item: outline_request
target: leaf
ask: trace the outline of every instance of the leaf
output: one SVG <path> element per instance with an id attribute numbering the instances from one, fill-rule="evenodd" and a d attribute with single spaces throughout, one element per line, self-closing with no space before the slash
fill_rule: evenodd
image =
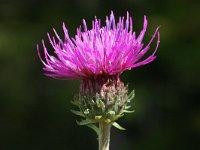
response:
<path id="1" fill-rule="evenodd" d="M 81 105 L 79 102 L 75 101 L 71 101 L 72 104 L 76 106 L 80 107 Z"/>
<path id="2" fill-rule="evenodd" d="M 70 100 L 71 104 L 76 105 L 77 105 L 75 101 L 71 101 Z"/>
<path id="3" fill-rule="evenodd" d="M 90 105 L 95 105 L 95 104 L 94 100 L 90 98 L 89 101 L 88 101 Z"/>
<path id="4" fill-rule="evenodd" d="M 74 110 L 71 110 L 72 113 L 79 116 L 84 117 L 86 116 L 82 113 L 82 112 Z"/>
<path id="5" fill-rule="evenodd" d="M 96 121 L 97 120 L 100 120 L 102 117 L 100 114 L 99 116 L 95 116 Z"/>
<path id="6" fill-rule="evenodd" d="M 87 126 L 95 131 L 98 136 L 99 136 L 99 129 L 96 125 L 92 124 L 88 124 L 85 126 Z"/>
<path id="7" fill-rule="evenodd" d="M 105 105 L 102 101 L 101 99 L 99 103 L 100 104 L 100 108 L 103 109 L 105 109 Z"/>
<path id="8" fill-rule="evenodd" d="M 121 127 L 118 123 L 114 122 L 111 124 L 118 129 L 121 130 L 127 130 L 125 128 Z"/>
<path id="9" fill-rule="evenodd" d="M 89 108 L 88 110 L 87 108 L 84 112 L 85 115 L 88 115 L 90 112 Z"/>
<path id="10" fill-rule="evenodd" d="M 134 110 L 130 111 L 132 110 L 124 110 L 121 112 L 126 113 L 132 113 L 136 111 Z"/>
<path id="11" fill-rule="evenodd" d="M 135 96 L 135 91 L 134 90 L 128 95 L 128 99 L 127 102 L 130 102 Z"/>
<path id="12" fill-rule="evenodd" d="M 131 108 L 131 106 L 125 106 L 125 109 L 127 109 Z"/>
<path id="13" fill-rule="evenodd" d="M 107 117 L 111 120 L 116 119 L 116 115 L 115 111 L 109 110 L 111 111 L 108 111 L 106 115 L 107 115 Z"/>
<path id="14" fill-rule="evenodd" d="M 86 125 L 94 123 L 96 123 L 96 121 L 85 119 L 87 120 L 82 120 L 79 122 L 80 121 L 76 121 L 78 125 L 83 126 L 81 125 Z"/>
<path id="15" fill-rule="evenodd" d="M 115 111 L 110 110 L 108 113 L 108 114 L 113 115 L 115 115 Z"/>
<path id="16" fill-rule="evenodd" d="M 117 115 L 116 114 L 116 119 L 120 118 L 125 115 L 122 113 Z"/>
<path id="17" fill-rule="evenodd" d="M 105 105 L 102 101 L 101 99 L 97 99 L 96 101 L 97 105 L 97 107 L 102 109 L 103 111 L 105 109 Z"/>

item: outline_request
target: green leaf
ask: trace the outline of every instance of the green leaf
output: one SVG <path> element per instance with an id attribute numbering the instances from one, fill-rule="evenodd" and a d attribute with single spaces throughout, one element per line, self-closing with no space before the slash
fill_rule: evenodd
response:
<path id="1" fill-rule="evenodd" d="M 111 124 L 118 129 L 121 130 L 127 130 L 125 128 L 121 127 L 118 123 L 114 122 Z"/>
<path id="2" fill-rule="evenodd" d="M 77 101 L 71 101 L 72 104 L 78 107 L 83 106 Z"/>
<path id="3" fill-rule="evenodd" d="M 100 104 L 100 108 L 103 109 L 105 109 L 105 105 L 102 101 L 101 99 L 99 103 Z"/>
<path id="4" fill-rule="evenodd" d="M 87 120 L 82 120 L 79 122 L 80 121 L 76 121 L 78 125 L 83 126 L 81 125 L 86 125 L 94 123 L 96 123 L 96 121 L 85 119 Z"/>
<path id="5" fill-rule="evenodd" d="M 102 117 L 100 114 L 99 116 L 95 116 L 96 121 L 97 120 L 100 120 Z"/>
<path id="6" fill-rule="evenodd" d="M 134 90 L 128 95 L 128 99 L 127 102 L 130 102 L 135 96 L 135 91 Z"/>
<path id="7" fill-rule="evenodd" d="M 115 111 L 110 110 L 107 114 L 113 116 L 115 116 Z"/>
<path id="8" fill-rule="evenodd" d="M 131 108 L 131 106 L 125 106 L 125 109 L 127 109 Z"/>
<path id="9" fill-rule="evenodd" d="M 115 120 L 116 119 L 116 115 L 115 111 L 110 110 L 109 112 L 108 110 L 107 117 L 111 120 Z"/>
<path id="10" fill-rule="evenodd" d="M 85 126 L 87 126 L 95 131 L 98 136 L 99 136 L 99 129 L 96 125 L 92 124 L 88 124 Z"/>
<path id="11" fill-rule="evenodd" d="M 86 109 L 84 112 L 85 115 L 88 115 L 90 111 L 88 110 L 90 109 Z"/>
<path id="12" fill-rule="evenodd" d="M 93 99 L 90 99 L 89 101 L 90 105 L 95 105 L 95 103 Z"/>
<path id="13" fill-rule="evenodd" d="M 97 105 L 97 107 L 102 109 L 103 111 L 105 109 L 105 105 L 102 101 L 101 99 L 97 99 L 96 101 Z"/>
<path id="14" fill-rule="evenodd" d="M 74 110 L 71 110 L 72 113 L 79 116 L 84 117 L 86 116 L 82 113 L 82 112 Z"/>
<path id="15" fill-rule="evenodd" d="M 70 101 L 73 105 L 77 105 L 78 104 L 74 101 Z"/>
<path id="16" fill-rule="evenodd" d="M 125 115 L 122 113 L 117 115 L 116 114 L 116 119 L 120 118 Z"/>
<path id="17" fill-rule="evenodd" d="M 126 113 L 132 113 L 136 111 L 134 110 L 130 111 L 132 110 L 124 110 L 121 112 Z"/>

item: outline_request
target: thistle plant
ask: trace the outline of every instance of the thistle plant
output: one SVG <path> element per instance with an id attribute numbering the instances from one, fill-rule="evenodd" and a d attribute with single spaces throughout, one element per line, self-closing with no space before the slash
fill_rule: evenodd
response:
<path id="1" fill-rule="evenodd" d="M 133 30 L 133 26 L 132 19 L 127 11 L 127 18 L 119 17 L 117 24 L 113 13 L 112 11 L 110 17 L 106 17 L 105 26 L 101 26 L 101 20 L 96 18 L 92 22 L 92 29 L 88 29 L 85 19 L 83 22 L 83 31 L 81 27 L 77 28 L 77 34 L 72 38 L 69 37 L 68 31 L 64 23 L 62 27 L 64 32 L 64 39 L 62 40 L 54 28 L 55 37 L 47 34 L 49 41 L 55 52 L 55 56 L 49 54 L 43 39 L 42 42 L 44 53 L 44 57 L 43 59 L 40 53 L 39 47 L 37 44 L 37 51 L 40 59 L 44 66 L 43 68 L 46 72 L 45 75 L 56 79 L 69 80 L 80 80 L 80 91 L 71 102 L 78 108 L 75 110 L 70 110 L 75 114 L 81 117 L 81 120 L 77 121 L 78 125 L 85 125 L 93 129 L 98 134 L 99 150 L 109 150 L 110 136 L 111 125 L 121 130 L 125 130 L 116 121 L 126 113 L 130 113 L 134 111 L 130 109 L 130 102 L 134 97 L 134 91 L 128 93 L 128 86 L 124 84 L 120 77 L 121 74 L 126 70 L 130 70 L 133 68 L 148 64 L 156 58 L 155 54 L 159 45 L 160 39 L 159 28 L 157 28 L 149 42 L 146 46 L 142 43 L 147 27 L 147 20 L 145 15 L 144 18 L 143 28 L 138 36 L 136 38 L 136 34 Z M 155 49 L 151 55 L 144 59 L 142 59 L 149 49 L 152 42 L 157 35 L 157 41 Z"/>

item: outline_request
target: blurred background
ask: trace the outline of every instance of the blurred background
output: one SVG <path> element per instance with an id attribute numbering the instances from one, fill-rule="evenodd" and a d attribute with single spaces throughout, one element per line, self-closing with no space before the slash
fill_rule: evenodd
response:
<path id="1" fill-rule="evenodd" d="M 95 133 L 89 128 L 76 125 L 75 121 L 79 119 L 69 111 L 74 107 L 70 102 L 75 94 L 79 91 L 79 81 L 62 81 L 56 80 L 43 76 L 42 65 L 38 58 L 35 48 L 37 43 L 41 44 L 42 37 L 47 41 L 46 32 L 52 33 L 52 27 L 56 28 L 59 34 L 64 35 L 61 28 L 63 20 L 69 30 L 71 36 L 75 36 L 76 28 L 82 23 L 82 19 L 85 18 L 90 27 L 91 22 L 95 15 L 102 19 L 103 24 L 106 17 L 113 10 L 117 18 L 125 15 L 128 10 L 133 18 L 134 24 L 134 28 L 138 35 L 143 26 L 143 15 L 146 15 L 149 23 L 148 30 L 145 37 L 145 43 L 147 43 L 157 26 L 161 26 L 160 30 L 161 34 L 161 41 L 157 55 L 157 59 L 153 63 L 123 73 L 122 80 L 129 85 L 130 90 L 135 89 L 136 93 L 136 97 L 132 103 L 135 113 L 127 115 L 118 122 L 128 130 L 120 131 L 116 129 L 112 128 L 111 145 L 111 150 L 195 150 L 200 149 L 200 52 L 199 44 L 200 42 L 200 1 L 196 0 L 126 0 L 59 0 L 55 1 L 51 0 L 1 0 L 0 3 L 0 117 L 0 150 L 82 150 L 82 149 L 93 150 L 97 149 L 97 142 Z M 49 49 L 51 49 L 50 44 L 46 44 Z"/>

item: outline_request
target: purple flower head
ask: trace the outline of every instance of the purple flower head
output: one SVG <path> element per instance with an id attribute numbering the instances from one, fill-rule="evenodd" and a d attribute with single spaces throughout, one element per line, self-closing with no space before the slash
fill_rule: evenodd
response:
<path id="1" fill-rule="evenodd" d="M 60 38 L 55 29 L 53 29 L 56 39 L 47 34 L 50 42 L 56 54 L 56 57 L 49 54 L 43 40 L 42 41 L 44 52 L 45 59 L 42 59 L 39 51 L 39 47 L 37 44 L 38 55 L 44 66 L 44 70 L 48 72 L 46 75 L 54 78 L 63 79 L 76 79 L 83 80 L 92 77 L 102 75 L 110 76 L 115 75 L 120 75 L 123 71 L 127 70 L 147 64 L 151 62 L 156 58 L 155 54 L 157 50 L 160 40 L 160 36 L 159 32 L 157 28 L 148 44 L 145 47 L 142 41 L 144 37 L 147 27 L 147 20 L 145 15 L 144 20 L 143 28 L 137 38 L 132 28 L 133 27 L 132 20 L 128 12 L 125 20 L 124 17 L 120 17 L 116 24 L 115 19 L 113 12 L 112 11 L 110 17 L 106 17 L 106 25 L 101 27 L 101 20 L 96 18 L 92 22 L 92 28 L 90 31 L 87 27 L 86 22 L 87 21 L 83 20 L 83 24 L 84 30 L 81 32 L 81 28 L 77 28 L 77 33 L 74 38 L 70 38 L 67 30 L 63 22 L 64 40 Z M 157 42 L 156 47 L 152 54 L 145 59 L 141 60 L 143 56 L 147 53 L 153 40 L 157 35 Z"/>

